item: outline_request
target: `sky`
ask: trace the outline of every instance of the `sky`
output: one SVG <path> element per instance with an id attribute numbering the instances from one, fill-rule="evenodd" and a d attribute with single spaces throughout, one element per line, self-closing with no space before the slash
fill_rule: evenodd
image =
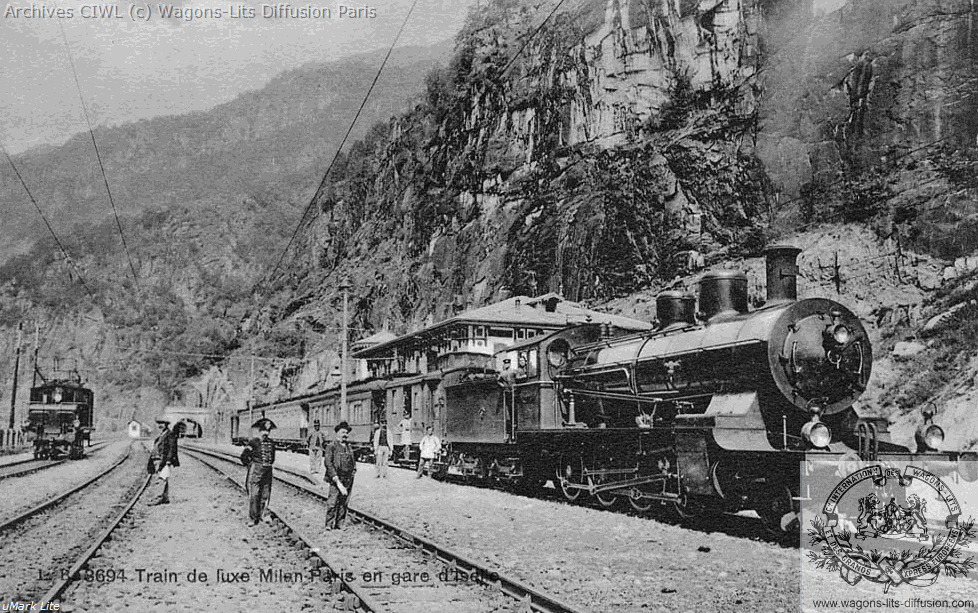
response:
<path id="1" fill-rule="evenodd" d="M 43 145 L 60 144 L 75 133 L 88 130 L 79 93 L 79 87 L 94 126 L 111 126 L 157 116 L 206 110 L 266 84 L 275 75 L 310 62 L 328 62 L 354 54 L 389 48 L 406 15 L 412 0 L 393 0 L 345 5 L 349 9 L 375 9 L 375 18 L 339 16 L 341 5 L 329 0 L 299 0 L 290 6 L 331 10 L 330 19 L 262 17 L 275 5 L 247 0 L 242 2 L 213 0 L 177 4 L 113 2 L 108 0 L 96 6 L 114 7 L 111 18 L 86 18 L 91 12 L 81 0 L 4 0 L 0 22 L 0 142 L 12 154 Z M 455 36 L 474 0 L 418 0 L 396 47 L 433 45 Z M 71 9 L 71 18 L 17 17 L 15 10 L 34 7 Z M 161 17 L 161 5 L 195 10 L 211 9 L 210 17 L 196 17 L 191 20 Z M 77 74 L 78 87 L 70 66 L 65 37 Z M 237 18 L 253 8 L 255 18 Z"/>

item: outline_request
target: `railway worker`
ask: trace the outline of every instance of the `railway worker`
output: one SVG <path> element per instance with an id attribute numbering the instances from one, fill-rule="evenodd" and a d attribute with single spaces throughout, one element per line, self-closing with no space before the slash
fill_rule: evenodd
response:
<path id="1" fill-rule="evenodd" d="M 252 438 L 242 453 L 241 460 L 248 468 L 246 483 L 249 496 L 249 526 L 255 526 L 260 522 L 270 497 L 273 475 L 273 466 L 275 459 L 275 443 L 270 437 L 270 430 L 277 428 L 273 421 L 267 418 L 261 418 L 251 426 L 259 431 L 259 437 Z"/>
<path id="2" fill-rule="evenodd" d="M 400 438 L 400 450 L 398 456 L 405 461 L 409 461 L 410 449 L 412 441 L 411 431 L 413 426 L 410 411 L 404 411 L 404 417 L 399 424 L 399 427 L 401 431 Z"/>
<path id="3" fill-rule="evenodd" d="M 318 419 L 313 421 L 314 430 L 307 438 L 307 443 L 309 452 L 310 464 L 309 473 L 318 475 L 322 466 L 322 456 L 323 450 L 327 443 L 326 435 L 320 430 L 321 424 Z"/>
<path id="4" fill-rule="evenodd" d="M 156 506 L 162 504 L 169 504 L 169 488 L 172 478 L 172 469 L 179 466 L 178 452 L 177 433 L 171 429 L 171 418 L 164 416 L 156 417 L 156 422 L 160 428 L 160 433 L 154 442 L 151 458 L 155 461 L 155 476 L 153 485 L 155 496 L 148 506 Z"/>
<path id="5" fill-rule="evenodd" d="M 426 427 L 425 435 L 420 442 L 420 457 L 418 465 L 417 474 L 418 479 L 422 478 L 426 466 L 430 477 L 433 470 L 433 462 L 441 448 L 441 442 L 438 436 L 433 433 L 433 427 L 430 425 Z"/>
<path id="6" fill-rule="evenodd" d="M 376 422 L 373 440 L 373 446 L 375 459 L 376 473 L 375 478 L 387 478 L 387 466 L 391 451 L 389 443 L 389 435 L 386 423 Z"/>
<path id="7" fill-rule="evenodd" d="M 353 486 L 356 469 L 356 463 L 354 453 L 347 441 L 351 430 L 347 422 L 343 421 L 335 426 L 336 439 L 326 447 L 324 457 L 326 480 L 331 485 L 327 501 L 327 512 L 325 522 L 326 530 L 340 529 L 347 512 L 348 501 Z"/>

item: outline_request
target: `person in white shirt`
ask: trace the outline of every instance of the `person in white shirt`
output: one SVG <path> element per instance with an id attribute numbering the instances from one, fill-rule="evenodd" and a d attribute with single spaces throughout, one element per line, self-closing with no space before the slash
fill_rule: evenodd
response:
<path id="1" fill-rule="evenodd" d="M 375 422 L 375 430 L 373 438 L 373 445 L 375 457 L 376 471 L 376 478 L 387 478 L 387 467 L 390 454 L 389 435 L 386 423 Z"/>
<path id="2" fill-rule="evenodd" d="M 401 431 L 400 438 L 400 458 L 408 461 L 410 453 L 410 448 L 412 441 L 411 431 L 412 429 L 412 422 L 410 412 L 405 412 L 404 417 L 399 424 L 399 427 Z"/>
<path id="3" fill-rule="evenodd" d="M 433 426 L 427 426 L 425 435 L 420 442 L 420 458 L 417 471 L 417 478 L 419 479 L 423 476 L 426 466 L 430 478 L 433 468 L 433 462 L 441 448 L 441 442 L 438 436 L 433 434 Z"/>

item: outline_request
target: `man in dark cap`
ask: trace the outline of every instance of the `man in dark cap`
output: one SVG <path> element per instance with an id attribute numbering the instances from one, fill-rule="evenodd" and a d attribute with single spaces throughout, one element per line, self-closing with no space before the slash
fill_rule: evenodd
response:
<path id="1" fill-rule="evenodd" d="M 307 443 L 310 461 L 309 473 L 318 475 L 321 468 L 323 450 L 327 443 L 327 438 L 325 433 L 320 430 L 321 424 L 318 419 L 313 421 L 314 430 L 307 438 Z"/>
<path id="2" fill-rule="evenodd" d="M 171 418 L 167 416 L 156 417 L 156 422 L 160 428 L 160 433 L 154 442 L 153 449 L 151 456 L 155 463 L 155 476 L 153 483 L 155 495 L 149 506 L 156 506 L 162 504 L 169 504 L 169 485 L 172 478 L 172 468 L 179 466 L 177 443 L 177 433 L 171 430 Z"/>
<path id="3" fill-rule="evenodd" d="M 251 426 L 259 431 L 259 436 L 251 439 L 241 455 L 241 462 L 249 468 L 246 483 L 249 496 L 249 526 L 254 526 L 259 523 L 270 498 L 273 474 L 273 466 L 275 458 L 275 445 L 270 436 L 270 430 L 277 428 L 272 420 L 263 417 Z"/>
<path id="4" fill-rule="evenodd" d="M 351 430 L 350 426 L 345 421 L 335 425 L 336 439 L 326 447 L 324 458 L 325 462 L 326 480 L 330 485 L 330 489 L 327 502 L 327 512 L 325 524 L 327 530 L 339 529 L 346 515 L 349 496 L 352 490 L 356 468 L 356 463 L 354 453 L 347 441 Z"/>

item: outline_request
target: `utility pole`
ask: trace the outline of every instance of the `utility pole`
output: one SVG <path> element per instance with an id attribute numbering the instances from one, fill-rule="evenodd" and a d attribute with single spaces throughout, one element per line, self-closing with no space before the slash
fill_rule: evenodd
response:
<path id="1" fill-rule="evenodd" d="M 351 285 L 348 277 L 344 277 L 341 282 L 339 288 L 343 294 L 342 346 L 341 367 L 341 420 L 349 420 L 347 402 L 347 380 L 348 324 L 348 296 Z"/>
<path id="2" fill-rule="evenodd" d="M 250 430 L 251 426 L 254 422 L 253 418 L 254 402 L 254 379 L 255 357 L 253 353 L 251 356 L 250 371 L 248 404 L 249 414 L 249 423 L 246 425 L 249 430 L 249 439 L 250 437 Z M 239 431 L 241 427 L 239 422 Z"/>
<path id="3" fill-rule="evenodd" d="M 32 387 L 37 386 L 38 364 L 39 340 L 39 325 L 36 321 L 35 324 L 34 349 L 33 362 Z"/>
<path id="4" fill-rule="evenodd" d="M 11 402 L 9 422 L 9 429 L 13 430 L 15 426 L 15 415 L 17 392 L 18 385 L 19 367 L 21 349 L 23 322 L 18 323 L 18 329 L 16 345 L 15 364 L 11 394 Z"/>

